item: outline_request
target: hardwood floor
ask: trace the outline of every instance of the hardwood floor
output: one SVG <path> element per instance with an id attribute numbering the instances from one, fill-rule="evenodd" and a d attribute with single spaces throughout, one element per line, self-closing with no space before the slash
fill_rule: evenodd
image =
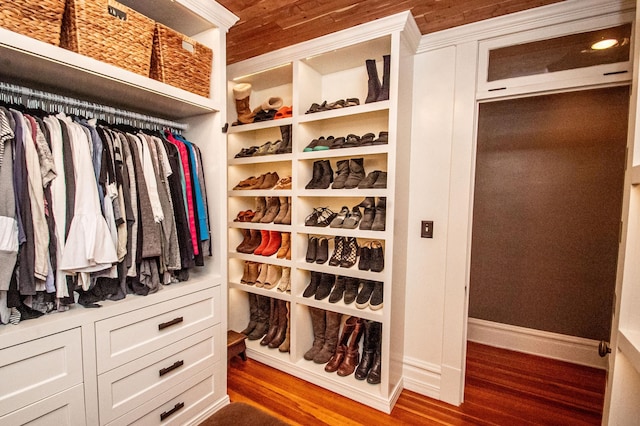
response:
<path id="1" fill-rule="evenodd" d="M 231 401 L 241 401 L 255 405 L 289 423 L 296 425 L 522 425 L 599 425 L 601 421 L 606 377 L 604 371 L 491 347 L 469 342 L 468 347 L 465 401 L 459 408 L 404 389 L 390 416 L 250 359 L 244 362 L 237 357 L 231 360 L 228 376 L 228 391 Z"/>

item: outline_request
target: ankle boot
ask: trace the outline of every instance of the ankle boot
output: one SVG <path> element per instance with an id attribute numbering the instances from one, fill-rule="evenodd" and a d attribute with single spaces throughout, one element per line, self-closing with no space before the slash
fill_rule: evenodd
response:
<path id="1" fill-rule="evenodd" d="M 270 239 L 270 231 L 264 230 L 260 230 L 261 239 L 261 243 L 260 244 L 253 252 L 254 255 L 261 255 L 265 248 L 269 245 Z"/>
<path id="2" fill-rule="evenodd" d="M 316 187 L 316 189 L 326 189 L 330 186 L 333 181 L 333 171 L 329 160 L 322 160 L 320 164 L 321 174 L 320 178 Z"/>
<path id="3" fill-rule="evenodd" d="M 277 305 L 277 300 L 273 298 L 269 298 L 269 327 L 267 333 L 260 342 L 260 346 L 266 346 L 272 341 L 276 334 L 278 330 L 279 321 Z"/>
<path id="4" fill-rule="evenodd" d="M 283 292 L 285 292 L 290 291 L 291 281 L 290 274 L 291 270 L 290 267 L 283 267 L 282 270 L 282 275 L 280 280 L 280 284 L 278 286 L 278 291 Z"/>
<path id="5" fill-rule="evenodd" d="M 254 253 L 255 250 L 261 245 L 262 241 L 262 234 L 260 230 L 256 230 L 252 229 L 250 232 L 251 238 L 249 242 L 244 249 L 243 253 L 249 254 Z"/>
<path id="6" fill-rule="evenodd" d="M 242 284 L 246 284 L 247 283 L 248 273 L 248 268 L 249 270 L 248 264 L 250 263 L 249 261 L 245 261 L 243 265 L 243 274 L 240 280 L 241 285 Z"/>
<path id="7" fill-rule="evenodd" d="M 281 245 L 281 233 L 278 231 L 269 231 L 269 241 L 267 246 L 262 250 L 261 255 L 264 256 L 271 256 L 276 253 L 279 249 Z"/>
<path id="8" fill-rule="evenodd" d="M 314 296 L 315 300 L 322 300 L 329 296 L 333 287 L 336 278 L 334 274 L 322 273 L 319 284 Z"/>
<path id="9" fill-rule="evenodd" d="M 305 360 L 313 360 L 322 349 L 325 343 L 326 315 L 326 311 L 319 308 L 309 307 L 314 339 L 312 346 L 303 356 Z"/>
<path id="10" fill-rule="evenodd" d="M 358 265 L 359 270 L 367 271 L 371 269 L 371 242 L 365 242 L 360 248 L 360 253 Z"/>
<path id="11" fill-rule="evenodd" d="M 371 271 L 376 272 L 381 272 L 384 268 L 384 254 L 383 250 L 382 245 L 379 241 L 373 241 L 371 243 L 370 256 L 371 254 L 370 261 L 370 267 Z"/>
<path id="12" fill-rule="evenodd" d="M 336 176 L 333 183 L 331 187 L 333 189 L 343 189 L 347 180 L 349 176 L 349 160 L 339 160 L 336 165 L 337 169 L 336 172 Z"/>
<path id="13" fill-rule="evenodd" d="M 266 282 L 268 270 L 270 266 L 269 264 L 259 264 L 259 273 L 255 281 L 255 286 L 259 288 L 262 288 Z"/>
<path id="14" fill-rule="evenodd" d="M 368 93 L 366 98 L 365 103 L 369 103 L 377 101 L 380 94 L 381 88 L 381 84 L 377 72 L 376 61 L 372 59 L 366 59 L 366 67 L 368 75 Z"/>
<path id="15" fill-rule="evenodd" d="M 256 262 L 247 261 L 248 271 L 245 284 L 250 285 L 254 285 L 259 275 L 260 268 L 260 264 Z"/>
<path id="16" fill-rule="evenodd" d="M 346 277 L 342 276 L 338 276 L 335 281 L 335 284 L 331 293 L 329 297 L 329 303 L 336 303 L 343 298 L 346 286 Z"/>
<path id="17" fill-rule="evenodd" d="M 243 239 L 241 243 L 236 247 L 236 251 L 239 253 L 250 253 L 254 250 L 248 251 L 250 246 L 251 246 L 250 241 L 251 243 L 251 231 L 247 229 L 240 229 L 241 232 L 243 236 Z"/>
<path id="18" fill-rule="evenodd" d="M 279 197 L 279 211 L 273 222 L 275 224 L 290 224 L 290 214 L 289 217 L 289 223 L 286 223 L 285 221 L 290 208 L 289 199 L 288 197 Z"/>
<path id="19" fill-rule="evenodd" d="M 268 290 L 275 288 L 278 284 L 281 278 L 282 274 L 282 267 L 277 265 L 269 265 L 266 278 L 263 287 Z"/>
<path id="20" fill-rule="evenodd" d="M 329 262 L 329 266 L 339 266 L 342 260 L 345 242 L 345 238 L 337 235 L 334 239 L 334 251 Z"/>
<path id="21" fill-rule="evenodd" d="M 349 339 L 354 329 L 357 318 L 355 317 L 349 317 L 343 326 L 341 336 L 338 342 L 337 346 L 336 351 L 325 366 L 325 372 L 333 372 L 337 371 L 343 361 L 346 352 Z"/>
<path id="22" fill-rule="evenodd" d="M 389 99 L 390 79 L 390 55 L 383 55 L 383 76 L 381 89 L 379 94 L 376 101 L 383 101 Z"/>
<path id="23" fill-rule="evenodd" d="M 357 259 L 359 248 L 357 241 L 355 237 L 347 237 L 344 241 L 344 246 L 340 263 L 340 267 L 347 268 L 351 268 L 357 261 Z"/>
<path id="24" fill-rule="evenodd" d="M 289 352 L 290 350 L 290 304 L 289 302 L 285 302 L 286 314 L 287 324 L 285 332 L 285 336 L 284 340 L 278 348 L 280 352 Z"/>
<path id="25" fill-rule="evenodd" d="M 251 222 L 256 223 L 260 223 L 264 216 L 267 208 L 266 200 L 265 197 L 255 197 L 255 210 L 254 215 L 251 221 Z"/>
<path id="26" fill-rule="evenodd" d="M 261 339 L 267 332 L 269 328 L 270 302 L 270 298 L 265 296 L 256 295 L 258 309 L 256 327 L 246 336 L 250 340 L 254 340 Z"/>
<path id="27" fill-rule="evenodd" d="M 344 186 L 345 189 L 350 189 L 357 188 L 359 183 L 364 179 L 366 174 L 364 167 L 364 158 L 357 158 L 355 159 L 351 159 L 349 163 L 349 173 Z"/>
<path id="28" fill-rule="evenodd" d="M 364 340 L 362 357 L 354 375 L 356 379 L 363 380 L 367 378 L 373 364 L 375 354 L 380 337 L 381 323 L 370 320 L 364 320 Z"/>
<path id="29" fill-rule="evenodd" d="M 356 299 L 358 292 L 360 281 L 358 278 L 350 277 L 346 277 L 345 281 L 344 302 L 347 305 L 353 303 Z"/>
<path id="30" fill-rule="evenodd" d="M 254 293 L 248 293 L 249 307 L 249 311 L 250 317 L 249 322 L 247 326 L 240 334 L 248 335 L 254 330 L 257 324 L 259 317 L 258 312 L 259 308 L 258 304 L 257 297 Z"/>
<path id="31" fill-rule="evenodd" d="M 342 314 L 330 311 L 326 311 L 326 319 L 325 340 L 322 349 L 314 356 L 313 361 L 318 364 L 323 364 L 327 363 L 336 350 Z"/>
<path id="32" fill-rule="evenodd" d="M 371 230 L 378 231 L 384 231 L 386 224 L 386 197 L 380 197 L 376 206 L 374 220 L 373 219 Z"/>
<path id="33" fill-rule="evenodd" d="M 256 189 L 272 189 L 280 179 L 278 174 L 276 173 L 278 172 L 269 172 L 271 173 L 266 173 L 263 182 L 259 187 L 255 188 Z"/>
<path id="34" fill-rule="evenodd" d="M 279 154 L 290 153 L 292 152 L 292 148 L 291 131 L 292 125 L 284 125 L 280 127 L 282 139 L 282 144 L 275 153 Z"/>
<path id="35" fill-rule="evenodd" d="M 318 239 L 318 245 L 316 253 L 315 262 L 318 264 L 324 264 L 328 259 L 328 242 L 327 238 L 323 237 L 322 237 Z"/>
<path id="36" fill-rule="evenodd" d="M 280 202 L 278 197 L 268 197 L 266 200 L 266 208 L 265 212 L 263 216 L 260 220 L 260 223 L 270 223 L 274 221 L 278 214 L 280 210 Z"/>
<path id="37" fill-rule="evenodd" d="M 288 232 L 285 232 L 281 233 L 281 244 L 279 249 L 278 249 L 276 257 L 279 259 L 283 259 L 286 257 L 286 253 L 289 251 L 291 242 L 291 234 Z"/>
<path id="38" fill-rule="evenodd" d="M 307 298 L 315 295 L 319 286 L 322 273 L 315 271 L 311 271 L 311 277 L 310 282 L 306 288 L 303 293 L 303 297 Z"/>
<path id="39" fill-rule="evenodd" d="M 286 303 L 284 300 L 276 299 L 277 313 L 277 317 L 278 327 L 275 335 L 272 340 L 268 343 L 268 347 L 273 349 L 278 347 L 282 344 L 285 339 L 286 331 L 288 327 L 288 321 Z"/>
<path id="40" fill-rule="evenodd" d="M 355 370 L 359 363 L 359 343 L 363 330 L 363 320 L 356 318 L 353 331 L 346 350 L 345 356 L 337 371 L 338 376 L 350 376 Z"/>
<path id="41" fill-rule="evenodd" d="M 237 121 L 233 123 L 234 125 L 243 124 L 248 124 L 254 121 L 254 115 L 251 110 L 249 101 L 252 87 L 250 83 L 242 83 L 235 86 L 233 90 L 236 107 L 237 117 Z"/>
<path id="42" fill-rule="evenodd" d="M 306 255 L 305 259 L 307 263 L 314 263 L 316 260 L 317 253 L 318 247 L 318 238 L 314 236 L 309 236 L 308 238 L 308 242 Z"/>
<path id="43" fill-rule="evenodd" d="M 374 197 L 368 197 L 359 204 L 359 207 L 364 207 L 364 213 L 362 218 L 360 222 L 359 229 L 362 230 L 371 230 L 373 225 L 374 220 L 376 211 L 375 208 L 375 204 Z"/>
<path id="44" fill-rule="evenodd" d="M 321 166 L 322 160 L 318 160 L 313 163 L 312 179 L 306 184 L 305 189 L 317 189 L 318 184 L 320 181 L 322 174 L 322 168 Z"/>

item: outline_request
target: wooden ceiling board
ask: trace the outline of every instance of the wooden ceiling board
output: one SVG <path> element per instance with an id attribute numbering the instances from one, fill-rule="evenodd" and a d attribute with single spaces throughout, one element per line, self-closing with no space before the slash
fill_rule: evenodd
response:
<path id="1" fill-rule="evenodd" d="M 422 34 L 430 33 L 524 10 L 559 2 L 564 0 L 401 0 L 397 1 L 385 0 L 262 0 L 255 1 L 245 0 L 218 0 L 217 2 L 239 17 L 239 21 L 229 31 L 227 38 L 227 60 L 229 64 L 237 62 L 275 50 L 325 35 L 407 10 L 411 11 Z"/>

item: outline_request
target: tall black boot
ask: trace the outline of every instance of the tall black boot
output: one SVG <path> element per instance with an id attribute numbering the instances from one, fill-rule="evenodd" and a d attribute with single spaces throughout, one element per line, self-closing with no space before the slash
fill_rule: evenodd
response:
<path id="1" fill-rule="evenodd" d="M 241 333 L 247 335 L 251 333 L 255 328 L 257 324 L 258 318 L 258 307 L 257 296 L 253 293 L 248 293 L 250 318 L 249 322 L 247 326 Z"/>
<path id="2" fill-rule="evenodd" d="M 256 326 L 252 332 L 247 336 L 249 340 L 254 340 L 261 339 L 267 332 L 269 328 L 270 304 L 270 298 L 266 296 L 256 295 L 258 303 L 258 318 Z"/>
<path id="3" fill-rule="evenodd" d="M 313 307 L 308 307 L 311 318 L 311 321 L 314 338 L 312 346 L 303 356 L 305 360 L 313 360 L 317 354 L 321 351 L 324 346 L 325 342 L 326 318 L 326 311 L 322 309 Z"/>
<path id="4" fill-rule="evenodd" d="M 278 330 L 279 324 L 279 318 L 278 313 L 279 305 L 277 304 L 277 300 L 273 298 L 269 298 L 269 304 L 270 308 L 269 313 L 269 326 L 268 330 L 266 334 L 260 342 L 260 345 L 267 346 L 273 339 L 276 335 Z"/>
<path id="5" fill-rule="evenodd" d="M 383 55 L 383 68 L 384 72 L 383 77 L 381 89 L 377 100 L 380 101 L 389 100 L 390 78 L 390 55 Z"/>
<path id="6" fill-rule="evenodd" d="M 373 361 L 371 368 L 367 377 L 367 382 L 370 384 L 377 384 L 381 382 L 381 337 L 382 323 L 376 322 L 375 330 L 376 346 Z"/>
<path id="7" fill-rule="evenodd" d="M 366 379 L 370 372 L 374 363 L 374 359 L 380 338 L 381 323 L 371 320 L 366 320 L 364 326 L 364 340 L 362 357 L 354 375 L 356 379 L 361 380 Z"/>
<path id="8" fill-rule="evenodd" d="M 369 103 L 377 101 L 381 91 L 381 84 L 377 72 L 376 61 L 372 59 L 366 59 L 366 66 L 369 78 L 368 81 L 368 94 L 365 103 Z"/>

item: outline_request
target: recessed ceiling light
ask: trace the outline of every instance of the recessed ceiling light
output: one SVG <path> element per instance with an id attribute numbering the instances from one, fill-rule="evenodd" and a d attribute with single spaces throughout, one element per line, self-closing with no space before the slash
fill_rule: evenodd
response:
<path id="1" fill-rule="evenodd" d="M 596 50 L 602 50 L 617 46 L 620 42 L 616 39 L 604 39 L 594 43 L 591 45 L 591 49 Z"/>

